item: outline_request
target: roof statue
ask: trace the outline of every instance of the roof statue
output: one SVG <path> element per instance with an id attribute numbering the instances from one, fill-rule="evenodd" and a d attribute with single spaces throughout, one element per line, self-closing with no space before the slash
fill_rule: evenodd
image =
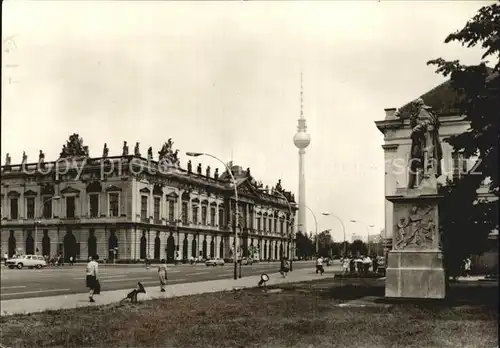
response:
<path id="1" fill-rule="evenodd" d="M 7 166 L 11 165 L 11 158 L 9 153 L 6 154 L 5 165 Z"/>
<path id="2" fill-rule="evenodd" d="M 147 156 L 148 160 L 152 160 L 153 158 L 153 152 L 152 147 L 149 147 L 148 149 Z"/>
<path id="3" fill-rule="evenodd" d="M 158 152 L 160 161 L 165 161 L 169 164 L 175 166 L 179 166 L 180 162 L 178 156 L 178 151 L 180 150 L 173 151 L 173 144 L 174 144 L 171 138 L 169 138 L 163 145 L 160 151 Z"/>
<path id="4" fill-rule="evenodd" d="M 22 160 L 22 164 L 26 164 L 27 162 L 27 156 L 25 151 L 23 151 Z"/>
<path id="5" fill-rule="evenodd" d="M 192 171 L 192 163 L 190 159 L 187 164 L 187 169 L 188 173 L 191 173 Z"/>
<path id="6" fill-rule="evenodd" d="M 83 146 L 83 140 L 78 134 L 74 133 L 75 134 L 70 135 L 69 139 L 63 147 L 59 158 L 78 157 L 89 157 L 89 153 L 88 146 Z"/>
<path id="7" fill-rule="evenodd" d="M 280 192 L 278 193 L 283 193 L 284 191 L 281 184 L 281 179 L 279 179 L 275 187 L 275 191 Z"/>
<path id="8" fill-rule="evenodd" d="M 220 169 L 216 168 L 214 174 L 214 179 L 217 180 L 218 180 L 219 176 L 219 170 Z"/>
<path id="9" fill-rule="evenodd" d="M 141 155 L 139 147 L 139 142 L 136 142 L 136 144 L 134 150 L 134 155 L 138 157 L 141 157 Z"/>
<path id="10" fill-rule="evenodd" d="M 102 157 L 105 158 L 107 158 L 109 153 L 109 150 L 107 146 L 107 143 L 105 143 L 103 149 Z"/>
<path id="11" fill-rule="evenodd" d="M 206 176 L 209 177 L 210 177 L 210 170 L 211 170 L 210 166 L 207 166 L 206 169 Z"/>
<path id="12" fill-rule="evenodd" d="M 201 175 L 202 173 L 202 165 L 200 162 L 197 167 L 197 174 Z"/>
<path id="13" fill-rule="evenodd" d="M 122 156 L 128 156 L 129 154 L 129 148 L 127 144 L 127 141 L 124 141 L 122 151 Z"/>
<path id="14" fill-rule="evenodd" d="M 41 149 L 39 152 L 39 163 L 43 163 L 45 158 L 45 155 Z"/>

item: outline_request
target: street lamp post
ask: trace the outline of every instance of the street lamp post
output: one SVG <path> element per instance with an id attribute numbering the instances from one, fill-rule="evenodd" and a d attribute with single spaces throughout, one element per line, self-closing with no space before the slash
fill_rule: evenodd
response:
<path id="1" fill-rule="evenodd" d="M 38 244 L 38 225 L 40 222 L 40 220 L 36 219 L 35 222 L 35 255 L 38 255 L 38 249 L 39 251 Z M 42 211 L 46 203 L 53 200 L 59 200 L 60 198 L 60 196 L 53 196 L 43 201 L 42 204 L 39 209 L 39 214 L 38 214 L 42 219 Z"/>
<path id="2" fill-rule="evenodd" d="M 346 235 L 345 226 L 341 218 L 329 212 L 325 212 L 321 214 L 325 216 L 331 216 L 335 218 L 341 223 L 343 230 L 344 248 L 344 256 L 348 255 L 347 254 L 347 246 Z"/>
<path id="3" fill-rule="evenodd" d="M 316 236 L 316 254 L 318 255 L 319 248 L 318 231 L 318 225 L 316 217 L 313 211 L 307 206 L 305 206 L 311 213 L 313 216 L 315 222 Z"/>
<path id="4" fill-rule="evenodd" d="M 287 240 L 288 248 L 287 246 L 288 252 L 288 257 L 290 265 L 290 271 L 293 271 L 293 265 L 292 267 L 293 261 L 292 263 L 293 257 L 293 253 L 291 259 L 290 256 L 290 245 L 291 247 L 290 238 L 290 234 L 293 233 L 293 227 L 292 216 L 293 214 L 291 205 L 289 201 L 285 196 L 284 194 L 278 191 L 273 191 L 279 195 L 283 198 L 284 198 L 288 205 L 290 214 L 290 218 L 288 222 L 289 228 L 290 226 L 291 231 L 288 232 L 288 236 Z"/>
<path id="5" fill-rule="evenodd" d="M 234 279 L 236 280 L 238 277 L 237 267 L 238 259 L 238 225 L 239 221 L 238 202 L 238 194 L 236 181 L 234 177 L 230 168 L 222 160 L 215 156 L 207 153 L 193 152 L 186 152 L 187 156 L 195 157 L 202 156 L 207 156 L 215 159 L 222 163 L 228 172 L 232 180 L 234 188 L 235 194 L 235 224 L 234 239 L 235 237 L 234 246 Z M 241 278 L 241 267 L 239 277 Z"/>
<path id="6" fill-rule="evenodd" d="M 349 221 L 356 224 L 356 222 L 360 223 L 365 226 L 367 233 L 367 239 L 368 251 L 368 255 L 370 255 L 371 251 L 371 249 L 369 239 L 370 234 L 369 233 L 369 228 L 374 227 L 376 226 L 374 225 L 368 225 L 363 222 L 359 220 L 355 220 L 353 219 Z"/>

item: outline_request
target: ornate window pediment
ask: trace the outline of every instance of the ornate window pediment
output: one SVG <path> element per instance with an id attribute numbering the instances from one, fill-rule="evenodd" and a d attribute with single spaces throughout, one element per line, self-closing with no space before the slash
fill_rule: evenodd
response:
<path id="1" fill-rule="evenodd" d="M 141 189 L 140 188 L 140 193 L 144 193 L 149 194 L 151 191 L 150 192 L 149 188 L 145 187 Z"/>
<path id="2" fill-rule="evenodd" d="M 203 205 L 208 205 L 209 203 L 207 199 L 205 199 L 200 203 Z"/>
<path id="3" fill-rule="evenodd" d="M 101 184 L 97 181 L 94 181 L 87 185 L 86 190 L 87 193 L 98 193 L 102 192 L 102 188 Z"/>
<path id="4" fill-rule="evenodd" d="M 79 194 L 80 192 L 80 191 L 70 186 L 67 187 L 60 191 L 61 194 Z"/>
<path id="5" fill-rule="evenodd" d="M 210 203 L 210 206 L 215 207 L 217 206 L 217 203 L 214 201 Z"/>
<path id="6" fill-rule="evenodd" d="M 163 194 L 163 187 L 160 185 L 154 185 L 153 192 L 154 195 L 158 195 L 162 196 Z"/>
<path id="7" fill-rule="evenodd" d="M 49 184 L 43 184 L 41 190 L 41 195 L 54 195 L 55 192 L 54 187 L 53 185 Z"/>
<path id="8" fill-rule="evenodd" d="M 9 191 L 7 195 L 9 197 L 15 198 L 20 196 L 20 193 L 16 191 Z"/>
<path id="9" fill-rule="evenodd" d="M 114 185 L 109 185 L 106 189 L 107 192 L 118 192 L 123 190 L 119 187 Z"/>
<path id="10" fill-rule="evenodd" d="M 184 192 L 182 195 L 182 200 L 184 201 L 188 201 L 190 200 L 190 196 L 188 192 Z"/>
<path id="11" fill-rule="evenodd" d="M 173 191 L 169 193 L 166 196 L 167 198 L 174 199 L 176 200 L 179 196 L 176 191 Z"/>
<path id="12" fill-rule="evenodd" d="M 27 196 L 37 196 L 37 193 L 35 191 L 31 190 L 28 190 L 24 192 L 24 195 Z"/>
<path id="13" fill-rule="evenodd" d="M 200 203 L 200 200 L 197 198 L 195 198 L 192 200 L 193 201 L 191 202 L 196 204 Z"/>

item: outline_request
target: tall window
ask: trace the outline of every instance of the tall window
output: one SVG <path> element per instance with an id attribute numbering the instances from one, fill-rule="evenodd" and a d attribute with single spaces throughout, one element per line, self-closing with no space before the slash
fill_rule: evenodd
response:
<path id="1" fill-rule="evenodd" d="M 33 197 L 27 197 L 26 200 L 27 214 L 27 218 L 30 219 L 34 219 L 35 217 L 35 198 Z"/>
<path id="2" fill-rule="evenodd" d="M 207 223 L 207 208 L 206 206 L 202 206 L 202 219 L 201 223 L 204 225 L 208 224 Z"/>
<path id="3" fill-rule="evenodd" d="M 284 230 L 284 224 L 283 220 L 280 220 L 280 232 L 282 233 L 286 232 Z"/>
<path id="4" fill-rule="evenodd" d="M 257 231 L 261 231 L 261 218 L 259 217 L 257 217 Z"/>
<path id="5" fill-rule="evenodd" d="M 168 203 L 168 218 L 170 222 L 174 222 L 175 218 L 175 202 L 171 200 L 169 200 Z"/>
<path id="6" fill-rule="evenodd" d="M 66 217 L 69 218 L 74 218 L 75 216 L 75 197 L 73 196 L 69 196 L 71 197 L 66 197 Z"/>
<path id="7" fill-rule="evenodd" d="M 118 217 L 119 215 L 119 194 L 117 193 L 110 193 L 109 196 L 109 215 L 112 217 Z"/>
<path id="8" fill-rule="evenodd" d="M 141 196 L 141 219 L 143 219 L 143 220 L 148 218 L 148 197 L 146 196 Z"/>
<path id="9" fill-rule="evenodd" d="M 464 153 L 454 152 L 452 154 L 452 171 L 453 179 L 458 179 L 460 178 L 467 173 L 467 162 L 463 154 Z"/>
<path id="10" fill-rule="evenodd" d="M 49 198 L 51 197 L 43 197 L 43 217 L 46 218 L 52 218 L 52 199 Z"/>
<path id="11" fill-rule="evenodd" d="M 160 219 L 160 208 L 161 198 L 159 197 L 154 197 L 154 219 L 155 221 L 159 221 Z"/>
<path id="12" fill-rule="evenodd" d="M 18 212 L 19 214 L 18 207 L 18 198 L 11 198 L 10 203 L 10 215 L 11 219 L 18 219 Z"/>
<path id="13" fill-rule="evenodd" d="M 193 205 L 192 209 L 193 223 L 193 224 L 197 224 L 199 223 L 198 218 L 198 207 L 197 205 Z"/>
<path id="14" fill-rule="evenodd" d="M 90 194 L 89 197 L 89 203 L 90 217 L 98 217 L 99 215 L 99 195 L 97 194 Z"/>
<path id="15" fill-rule="evenodd" d="M 276 217 L 274 220 L 274 233 L 278 233 L 278 220 Z"/>
<path id="16" fill-rule="evenodd" d="M 215 207 L 211 207 L 211 213 L 210 224 L 211 226 L 215 226 L 216 218 L 216 209 Z"/>
<path id="17" fill-rule="evenodd" d="M 182 220 L 183 224 L 188 224 L 188 202 L 183 202 L 182 205 Z"/>
<path id="18" fill-rule="evenodd" d="M 224 225 L 224 220 L 225 222 L 224 215 L 224 209 L 220 208 L 222 209 L 219 209 L 219 219 L 218 223 L 220 228 L 222 228 Z"/>

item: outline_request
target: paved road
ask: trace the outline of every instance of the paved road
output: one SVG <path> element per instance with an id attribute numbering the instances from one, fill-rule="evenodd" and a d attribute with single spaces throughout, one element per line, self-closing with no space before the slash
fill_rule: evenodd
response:
<path id="1" fill-rule="evenodd" d="M 1 300 L 5 300 L 81 293 L 86 292 L 85 283 L 85 268 L 81 266 L 64 266 L 35 270 L 24 269 L 20 270 L 2 267 L 0 275 L 0 294 Z M 146 286 L 159 285 L 157 273 L 157 268 L 153 265 L 150 269 L 146 269 L 142 266 L 111 266 L 101 265 L 99 277 L 103 291 L 126 289 L 133 289 L 139 280 Z M 226 264 L 225 266 L 209 267 L 202 265 L 181 265 L 168 267 L 169 284 L 190 283 L 211 280 L 232 278 L 233 272 L 233 264 Z M 276 272 L 279 267 L 279 263 L 269 263 L 265 262 L 247 266 L 242 266 L 242 276 L 257 275 L 264 272 Z M 305 262 L 294 262 L 293 267 L 297 269 L 309 268 L 314 269 L 314 260 Z M 328 268 L 340 269 L 340 265 L 336 264 Z"/>

